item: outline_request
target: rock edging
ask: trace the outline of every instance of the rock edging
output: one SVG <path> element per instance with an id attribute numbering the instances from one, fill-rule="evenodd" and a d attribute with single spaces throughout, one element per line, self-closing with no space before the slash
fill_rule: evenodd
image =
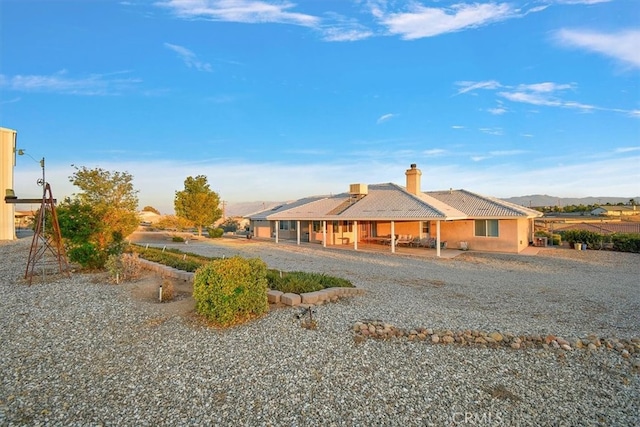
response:
<path id="1" fill-rule="evenodd" d="M 490 348 L 507 347 L 515 350 L 529 348 L 554 349 L 569 351 L 582 349 L 593 351 L 601 349 L 616 351 L 624 358 L 629 358 L 633 355 L 640 355 L 640 337 L 628 339 L 612 338 L 605 338 L 592 335 L 570 341 L 556 335 L 518 335 L 496 331 L 489 332 L 474 330 L 436 330 L 429 328 L 402 329 L 381 321 L 366 320 L 353 323 L 353 331 L 360 340 L 370 338 L 382 340 L 395 339 L 406 339 L 410 341 L 425 341 L 435 344 L 457 344 L 463 346 L 490 347 Z"/>

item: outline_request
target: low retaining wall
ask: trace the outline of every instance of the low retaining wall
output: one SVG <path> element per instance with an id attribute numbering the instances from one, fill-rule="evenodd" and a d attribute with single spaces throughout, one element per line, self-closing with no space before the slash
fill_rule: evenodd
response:
<path id="1" fill-rule="evenodd" d="M 360 295 L 364 295 L 364 290 L 359 288 L 336 287 L 334 288 L 328 288 L 318 291 L 300 294 L 290 293 L 284 293 L 280 291 L 270 290 L 267 293 L 269 303 L 276 304 L 281 303 L 288 306 L 297 306 L 304 305 L 308 306 L 315 305 L 321 305 L 330 301 L 335 301 L 342 297 Z M 176 269 L 165 265 L 139 258 L 140 265 L 144 268 L 153 271 L 163 276 L 193 283 L 195 273 Z"/>
<path id="2" fill-rule="evenodd" d="M 276 304 L 281 303 L 290 306 L 298 306 L 303 305 L 307 306 L 316 305 L 321 305 L 327 302 L 335 301 L 342 297 L 359 295 L 363 295 L 365 291 L 359 288 L 338 287 L 335 287 L 313 292 L 299 294 L 291 293 L 285 293 L 275 290 L 269 290 L 267 294 L 269 302 Z"/>
<path id="3" fill-rule="evenodd" d="M 161 264 L 140 258 L 138 258 L 140 263 L 143 268 L 156 272 L 164 277 L 167 277 L 185 281 L 186 282 L 193 282 L 194 277 L 195 273 L 181 270 Z"/>

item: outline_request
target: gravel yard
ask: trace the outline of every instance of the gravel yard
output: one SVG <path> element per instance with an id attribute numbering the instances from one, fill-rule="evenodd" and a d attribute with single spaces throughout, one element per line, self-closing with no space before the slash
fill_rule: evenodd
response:
<path id="1" fill-rule="evenodd" d="M 163 245 L 210 256 L 240 255 L 261 258 L 272 268 L 321 272 L 347 278 L 367 293 L 317 307 L 317 330 L 301 328 L 294 308 L 277 309 L 255 322 L 226 330 L 209 329 L 194 321 L 194 317 L 166 309 L 169 305 L 133 298 L 135 283 L 109 285 L 96 275 L 80 274 L 28 286 L 23 279 L 31 239 L 22 239 L 16 242 L 0 242 L 0 425 L 44 425 L 173 426 L 177 425 L 328 426 L 567 425 L 640 425 L 640 352 L 625 358 L 614 350 L 555 350 L 464 347 L 402 340 L 354 340 L 353 324 L 362 320 L 378 320 L 403 328 L 472 329 L 527 335 L 558 335 L 570 341 L 590 335 L 631 339 L 640 337 L 640 258 L 637 254 L 545 249 L 535 256 L 488 254 L 465 252 L 450 260 L 330 249 L 317 246 L 227 239 Z"/>

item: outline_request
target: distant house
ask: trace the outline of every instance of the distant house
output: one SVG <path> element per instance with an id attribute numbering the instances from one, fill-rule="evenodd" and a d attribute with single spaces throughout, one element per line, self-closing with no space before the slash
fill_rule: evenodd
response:
<path id="1" fill-rule="evenodd" d="M 15 210 L 15 220 L 14 225 L 17 230 L 23 229 L 27 229 L 34 221 L 36 212 L 31 210 L 29 211 L 22 211 Z"/>
<path id="2" fill-rule="evenodd" d="M 640 209 L 637 209 L 636 205 L 629 206 L 625 205 L 623 206 L 601 206 L 591 211 L 591 214 L 601 216 L 618 217 L 640 215 Z"/>
<path id="3" fill-rule="evenodd" d="M 138 211 L 138 216 L 142 224 L 147 224 L 149 225 L 158 223 L 161 219 L 162 217 L 163 216 L 155 212 L 149 211 L 140 211 L 139 213 Z"/>
<path id="4" fill-rule="evenodd" d="M 359 245 L 376 242 L 389 245 L 391 253 L 400 245 L 432 241 L 439 256 L 441 247 L 466 247 L 477 250 L 518 253 L 528 246 L 533 239 L 534 219 L 543 215 L 538 211 L 491 197 L 483 196 L 465 190 L 421 191 L 421 172 L 414 163 L 406 172 L 406 188 L 393 183 L 375 184 L 351 184 L 349 192 L 335 195 L 308 197 L 245 216 L 250 220 L 250 230 L 254 237 L 273 239 L 276 243 L 280 240 L 293 240 L 299 242 L 316 242 L 324 246 L 341 245 L 352 245 L 356 251 Z"/>

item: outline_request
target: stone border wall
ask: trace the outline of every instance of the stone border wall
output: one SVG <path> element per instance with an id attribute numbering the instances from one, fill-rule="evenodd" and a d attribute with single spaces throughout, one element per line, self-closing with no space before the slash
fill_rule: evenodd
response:
<path id="1" fill-rule="evenodd" d="M 267 293 L 269 303 L 276 304 L 280 303 L 288 306 L 313 305 L 321 305 L 327 302 L 334 301 L 342 297 L 358 295 L 363 295 L 365 291 L 359 288 L 336 287 L 334 288 L 328 288 L 318 291 L 300 294 L 290 293 L 285 293 L 275 290 L 269 290 Z M 149 270 L 156 272 L 164 277 L 168 277 L 193 283 L 195 273 L 176 269 L 165 265 L 139 258 L 138 259 L 142 267 Z"/>

